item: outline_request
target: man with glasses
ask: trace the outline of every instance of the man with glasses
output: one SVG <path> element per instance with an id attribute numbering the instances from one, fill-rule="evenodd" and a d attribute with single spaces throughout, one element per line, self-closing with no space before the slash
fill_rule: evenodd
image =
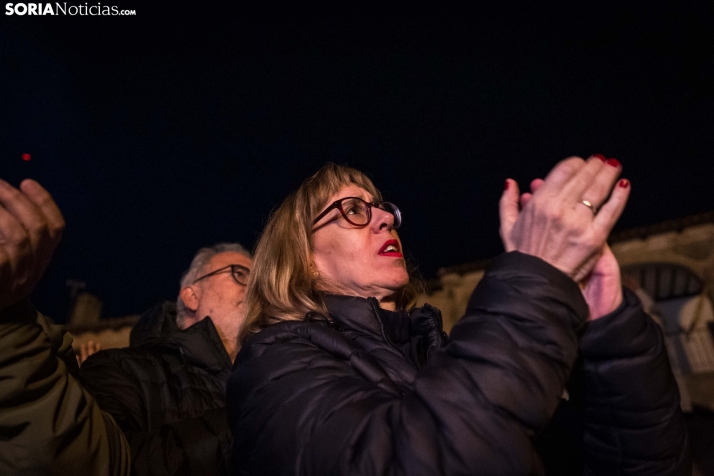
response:
<path id="1" fill-rule="evenodd" d="M 80 369 L 81 380 L 87 390 L 92 393 L 102 409 L 112 415 L 124 433 L 131 447 L 133 474 L 161 475 L 176 474 L 220 475 L 230 473 L 232 441 L 225 411 L 225 384 L 238 351 L 238 332 L 243 321 L 243 305 L 251 263 L 250 253 L 238 244 L 223 243 L 198 251 L 189 268 L 183 275 L 177 303 L 162 303 L 145 313 L 131 332 L 130 348 L 101 351 L 87 359 Z"/>

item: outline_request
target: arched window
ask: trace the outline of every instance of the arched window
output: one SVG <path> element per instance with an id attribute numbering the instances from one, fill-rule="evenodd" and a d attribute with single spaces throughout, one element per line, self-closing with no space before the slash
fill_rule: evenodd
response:
<path id="1" fill-rule="evenodd" d="M 660 301 L 685 297 L 697 296 L 703 292 L 703 282 L 693 271 L 684 266 L 671 263 L 641 263 L 622 267 L 622 275 L 627 274 L 637 279 L 641 288 L 656 301 Z"/>

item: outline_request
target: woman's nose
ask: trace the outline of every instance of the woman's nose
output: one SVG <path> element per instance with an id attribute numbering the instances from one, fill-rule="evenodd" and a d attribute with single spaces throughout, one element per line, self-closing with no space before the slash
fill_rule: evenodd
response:
<path id="1" fill-rule="evenodd" d="M 376 207 L 372 207 L 372 224 L 376 231 L 378 231 L 385 227 L 390 230 L 394 227 L 394 217 L 391 213 Z"/>

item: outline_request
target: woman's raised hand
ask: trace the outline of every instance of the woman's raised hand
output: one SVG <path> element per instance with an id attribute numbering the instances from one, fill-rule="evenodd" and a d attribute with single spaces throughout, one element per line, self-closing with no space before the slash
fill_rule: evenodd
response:
<path id="1" fill-rule="evenodd" d="M 24 180 L 20 185 L 19 190 L 0 179 L 0 309 L 6 308 L 28 296 L 44 272 L 60 239 L 65 224 L 62 214 L 50 195 L 40 184 L 33 180 Z"/>
<path id="2" fill-rule="evenodd" d="M 607 244 L 605 244 L 601 253 L 590 273 L 583 279 L 578 282 L 581 288 L 584 297 L 589 307 L 591 319 L 596 319 L 608 314 L 617 308 L 623 300 L 621 278 L 619 266 L 615 257 Z M 535 193 L 545 182 L 541 179 L 535 179 L 530 184 L 531 191 L 521 194 L 519 202 L 521 210 L 525 207 Z M 624 182 L 623 185 L 629 186 Z"/>
<path id="3" fill-rule="evenodd" d="M 532 194 L 528 193 L 521 196 L 516 182 L 508 179 L 500 203 L 501 235 L 506 251 L 518 251 L 538 257 L 562 271 L 579 283 L 592 272 L 605 250 L 606 239 L 623 210 L 629 195 L 630 188 L 628 180 L 621 180 L 615 185 L 622 168 L 615 159 L 604 160 L 601 156 L 594 156 L 586 161 L 578 157 L 571 157 L 557 164 L 544 181 L 534 181 Z"/>

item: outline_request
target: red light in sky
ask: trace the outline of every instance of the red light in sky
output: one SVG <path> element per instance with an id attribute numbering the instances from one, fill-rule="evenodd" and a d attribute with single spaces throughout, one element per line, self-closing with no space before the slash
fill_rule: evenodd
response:
<path id="1" fill-rule="evenodd" d="M 21 156 L 22 160 L 26 161 L 30 161 L 31 159 L 31 155 L 28 153 L 23 153 Z"/>

